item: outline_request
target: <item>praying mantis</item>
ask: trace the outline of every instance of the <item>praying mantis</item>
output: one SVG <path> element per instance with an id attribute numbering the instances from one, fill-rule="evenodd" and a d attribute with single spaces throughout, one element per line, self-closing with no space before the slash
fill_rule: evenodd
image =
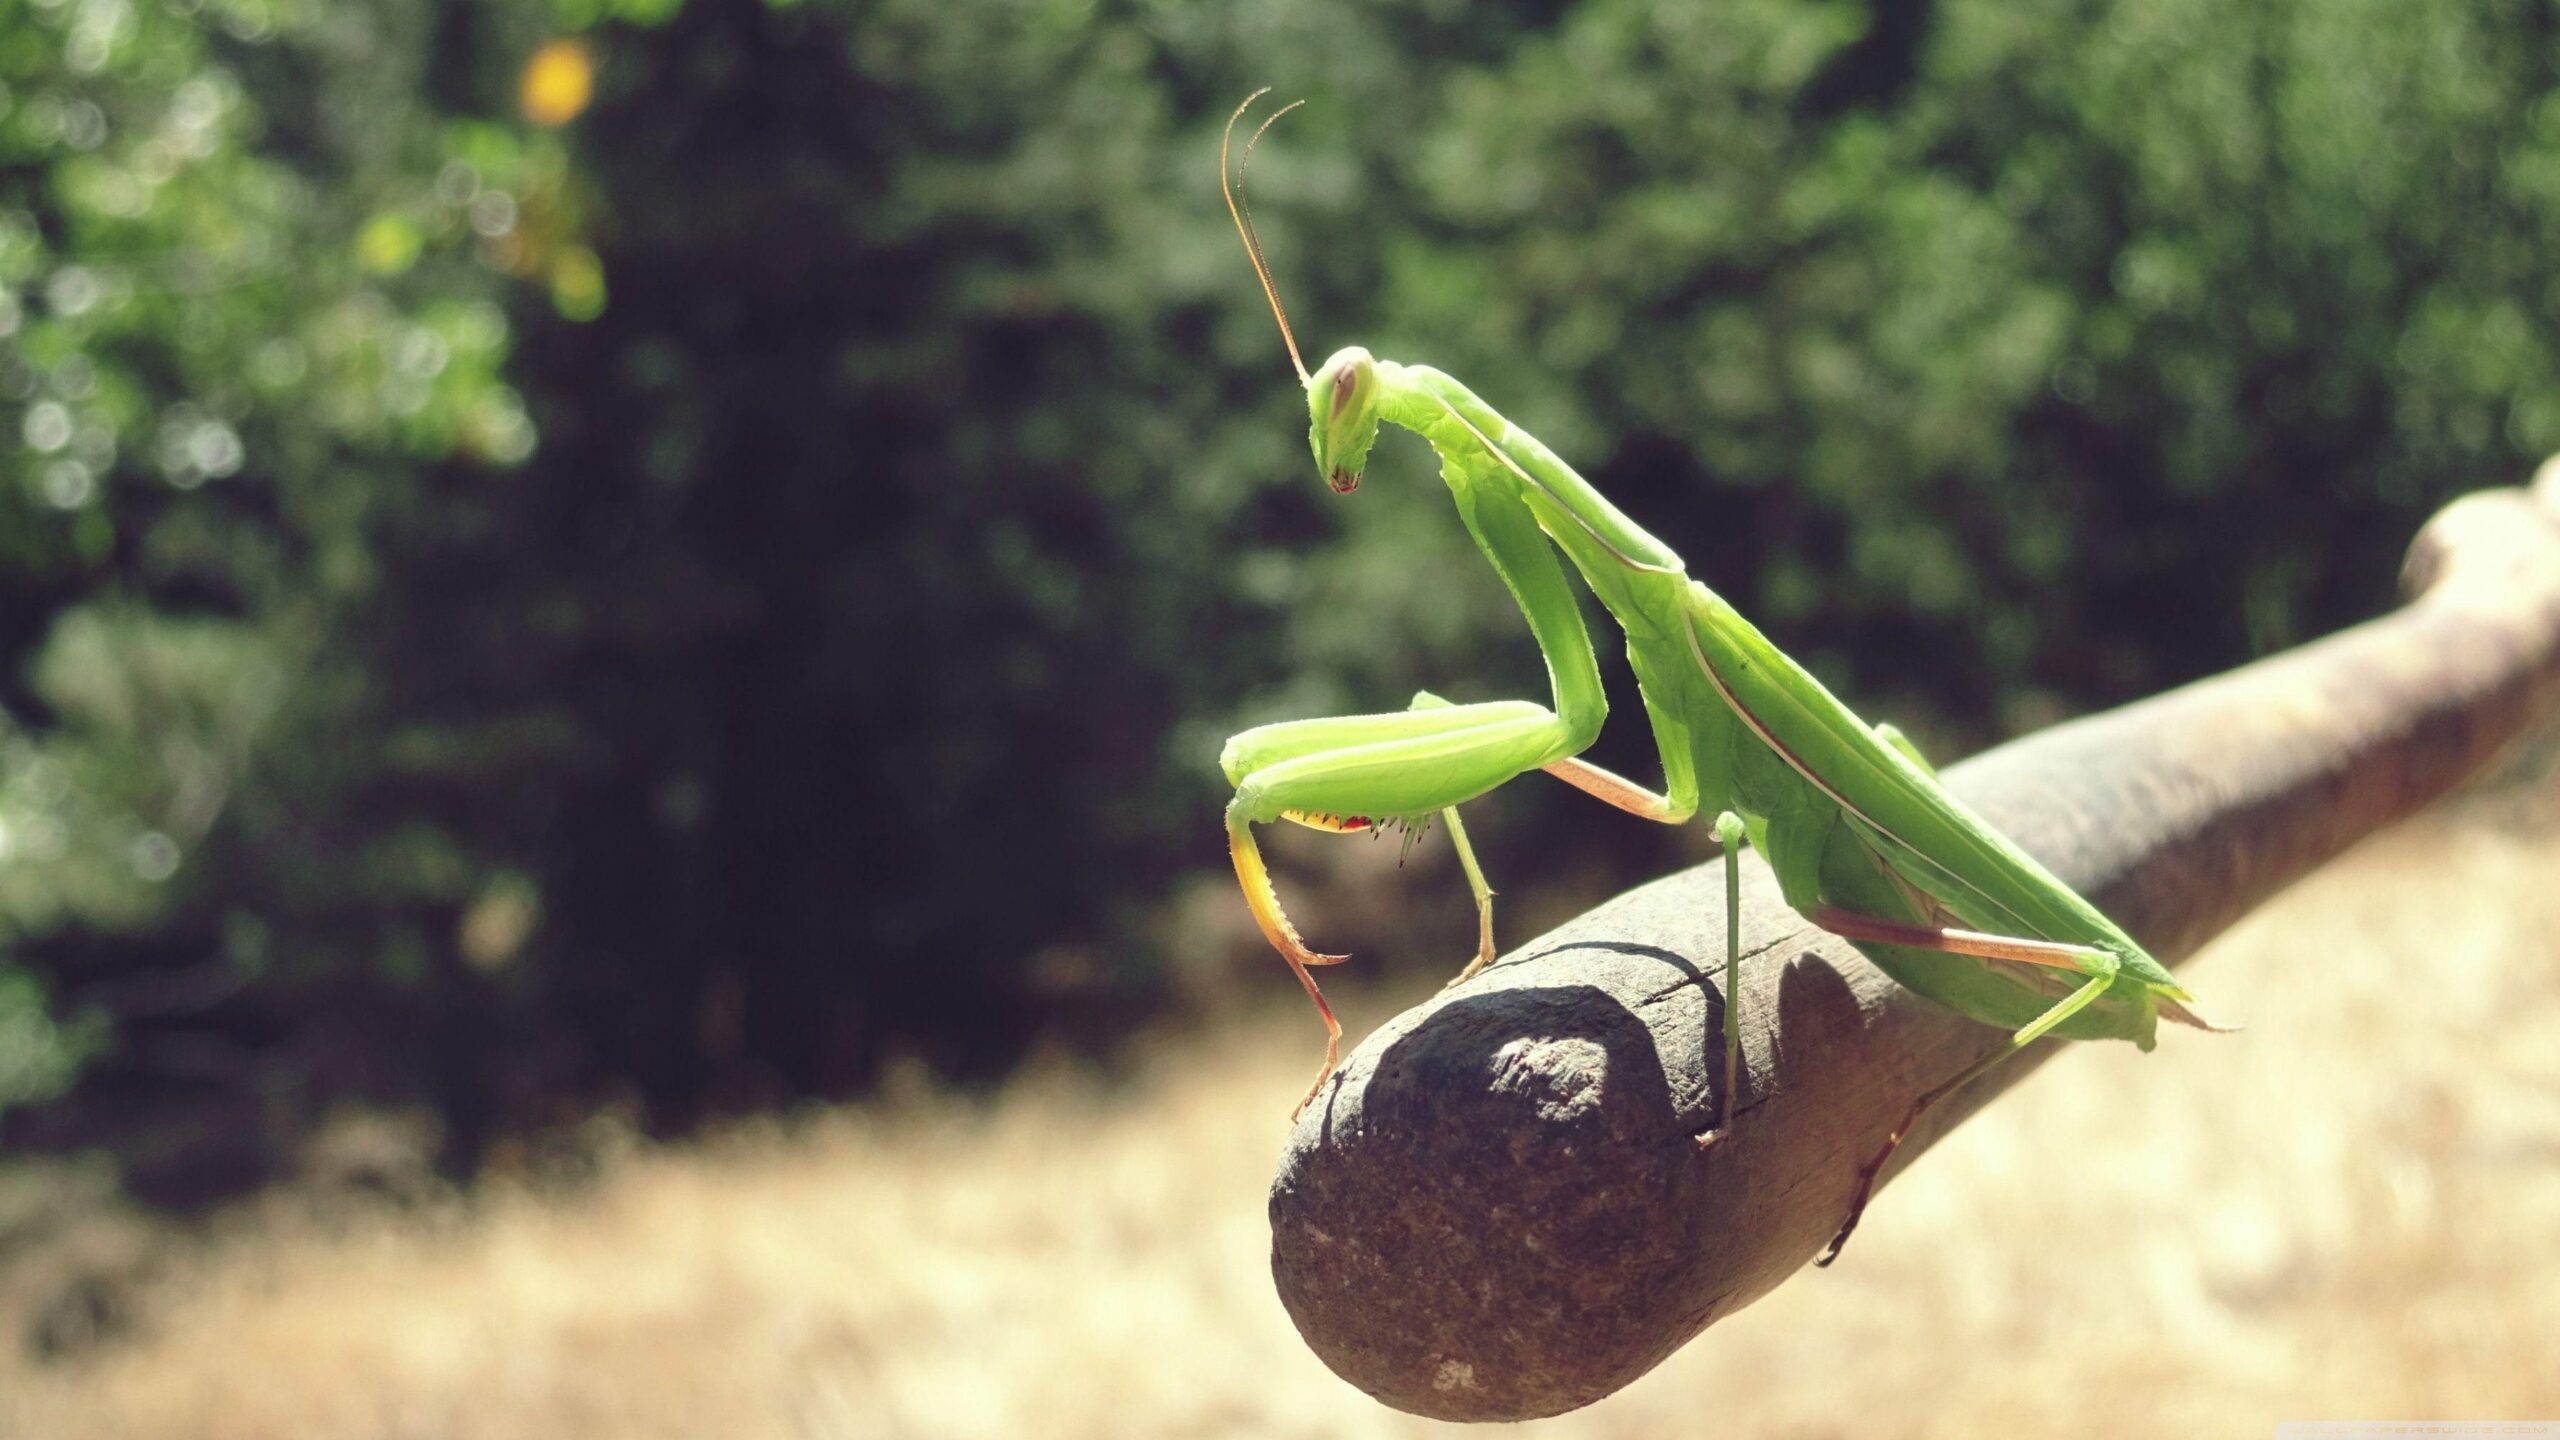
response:
<path id="1" fill-rule="evenodd" d="M 1538 770 L 1629 814 L 1674 826 L 1709 813 L 1726 854 L 1723 1089 L 1702 1147 L 1728 1135 L 1739 1104 L 1739 851 L 1746 841 L 1773 870 L 1786 903 L 1815 926 L 1848 940 L 1902 987 L 2009 1034 L 2006 1043 L 1921 1096 L 1858 1175 L 1847 1215 L 1818 1263 L 1830 1264 L 1855 1228 L 1885 1163 L 1927 1109 L 2043 1037 L 2128 1040 L 2150 1051 L 2159 1019 L 2217 1032 L 2160 963 L 2091 904 L 1959 801 L 1900 732 L 1862 720 L 1551 451 L 1445 373 L 1347 347 L 1308 372 L 1240 190 L 1254 146 L 1287 105 L 1256 128 L 1230 178 L 1230 140 L 1258 90 L 1231 115 L 1220 145 L 1221 190 L 1307 396 L 1317 471 L 1337 494 L 1356 489 L 1382 423 L 1406 427 L 1433 447 L 1462 522 L 1519 607 L 1550 671 L 1553 708 L 1522 699 L 1454 705 L 1424 691 L 1402 712 L 1291 721 L 1251 728 L 1228 741 L 1220 765 L 1236 792 L 1225 814 L 1234 870 L 1256 924 L 1305 988 L 1329 1032 L 1323 1069 L 1292 1118 L 1318 1095 L 1339 1062 L 1340 1027 L 1311 971 L 1349 958 L 1310 950 L 1282 908 L 1251 827 L 1283 820 L 1337 833 L 1445 821 L 1477 906 L 1479 950 L 1451 985 L 1470 979 L 1494 959 L 1491 893 L 1455 807 Z M 1577 758 L 1598 737 L 1607 711 L 1595 653 L 1568 576 L 1578 576 L 1622 631 L 1665 778 L 1659 793 Z"/>

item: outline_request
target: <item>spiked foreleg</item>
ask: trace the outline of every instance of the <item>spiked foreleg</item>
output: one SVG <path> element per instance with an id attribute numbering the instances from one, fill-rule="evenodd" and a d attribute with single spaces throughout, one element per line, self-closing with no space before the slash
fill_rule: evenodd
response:
<path id="1" fill-rule="evenodd" d="M 1228 811 L 1228 829 L 1237 875 L 1258 926 L 1308 991 L 1328 1029 L 1327 1057 L 1316 1090 L 1338 1059 L 1339 1027 L 1308 970 L 1347 958 L 1315 952 L 1305 944 L 1281 906 L 1251 832 L 1251 825 L 1286 820 L 1334 831 L 1357 831 L 1392 822 L 1416 822 L 1440 811 L 1454 818 L 1454 806 L 1566 754 L 1578 741 L 1572 727 L 1554 713 L 1527 701 L 1450 706 L 1425 695 L 1407 712 L 1295 722 L 1250 730 L 1230 740 L 1222 763 L 1238 788 Z M 1461 857 L 1479 901 L 1480 963 L 1489 952 L 1490 893 L 1459 830 Z"/>

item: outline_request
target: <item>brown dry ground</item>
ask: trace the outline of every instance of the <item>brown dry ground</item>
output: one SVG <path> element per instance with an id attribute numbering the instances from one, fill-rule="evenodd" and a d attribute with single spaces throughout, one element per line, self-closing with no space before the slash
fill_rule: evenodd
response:
<path id="1" fill-rule="evenodd" d="M 0 1434 L 34 1437 L 540 1437 L 1389 1436 L 1438 1428 L 1383 1409 L 1331 1376 L 1298 1342 L 1266 1275 L 1265 1185 L 1311 1046 L 1308 1017 L 1294 1010 L 1159 1050 L 1128 1083 L 1046 1073 L 989 1102 L 925 1094 L 662 1149 L 632 1147 L 573 1195 L 489 1184 L 460 1204 L 360 1223 L 252 1225 L 151 1285 L 134 1336 L 66 1364 L 0 1354 Z M 2199 993 L 2252 1028 L 2230 1039 L 2174 1034 L 2149 1058 L 2124 1046 L 2076 1047 L 1942 1145 L 1883 1195 L 1841 1267 L 1798 1278 L 1606 1403 L 1535 1427 L 1537 1436 L 2268 1435 L 2282 1418 L 2560 1417 L 2560 840 L 2472 806 L 2384 835 L 2261 913 L 2187 971 Z"/>

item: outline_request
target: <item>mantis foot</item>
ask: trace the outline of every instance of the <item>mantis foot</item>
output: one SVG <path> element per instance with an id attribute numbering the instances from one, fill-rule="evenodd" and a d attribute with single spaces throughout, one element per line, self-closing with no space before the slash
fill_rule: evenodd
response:
<path id="1" fill-rule="evenodd" d="M 1486 970 L 1495 960 L 1495 952 L 1488 918 L 1480 943 L 1479 950 L 1459 973 L 1441 987 L 1442 994 L 1467 982 Z"/>

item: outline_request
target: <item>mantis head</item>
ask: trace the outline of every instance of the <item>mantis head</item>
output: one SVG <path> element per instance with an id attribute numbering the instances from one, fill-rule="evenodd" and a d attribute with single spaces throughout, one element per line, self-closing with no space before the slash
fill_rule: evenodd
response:
<path id="1" fill-rule="evenodd" d="M 1354 345 L 1338 352 L 1306 381 L 1311 418 L 1310 441 L 1320 474 L 1337 494 L 1348 494 L 1358 487 L 1380 424 L 1378 376 L 1374 359 L 1366 349 Z"/>
<path id="2" fill-rule="evenodd" d="M 1221 141 L 1221 184 L 1235 225 L 1281 331 L 1293 367 L 1307 390 L 1311 420 L 1310 441 L 1320 474 L 1336 493 L 1347 494 L 1358 487 L 1380 424 L 1380 388 L 1375 358 L 1357 345 L 1339 351 L 1312 375 L 1305 368 L 1242 193 L 1243 179 L 1255 144 L 1270 124 L 1300 102 L 1284 106 L 1265 119 L 1248 140 L 1241 161 L 1234 166 L 1230 184 L 1229 143 L 1236 123 L 1266 90 L 1256 90 L 1231 115 Z"/>

